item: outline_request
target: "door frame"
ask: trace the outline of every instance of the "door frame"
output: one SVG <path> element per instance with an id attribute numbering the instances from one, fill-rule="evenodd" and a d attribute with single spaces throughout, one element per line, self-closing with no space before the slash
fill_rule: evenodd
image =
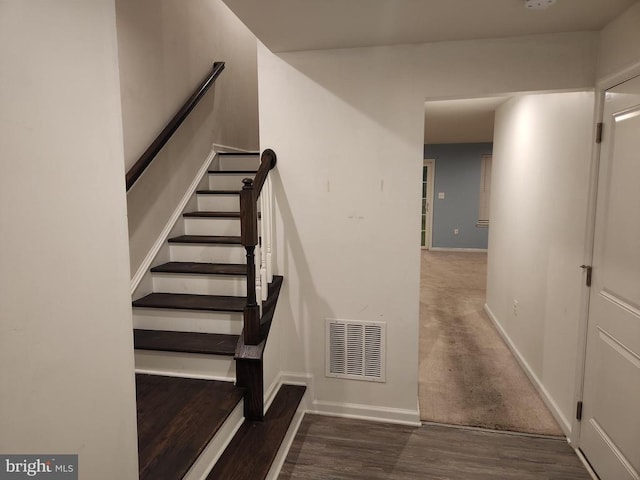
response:
<path id="1" fill-rule="evenodd" d="M 596 229 L 596 211 L 599 180 L 600 156 L 600 144 L 595 143 L 596 127 L 597 123 L 603 122 L 606 91 L 640 75 L 640 61 L 632 66 L 602 80 L 597 83 L 595 91 L 594 129 L 593 136 L 594 140 L 590 165 L 588 202 L 587 225 L 585 236 L 585 247 L 583 257 L 584 265 L 592 265 L 593 260 Z M 587 346 L 587 339 L 589 316 L 590 288 L 585 285 L 582 292 L 581 300 L 577 358 L 575 381 L 575 405 L 583 401 Z M 572 447 L 580 449 L 581 421 L 577 420 L 577 414 L 572 417 L 571 433 L 567 438 Z"/>
<path id="2" fill-rule="evenodd" d="M 425 245 L 420 247 L 424 250 L 431 250 L 432 246 L 433 228 L 434 191 L 435 185 L 435 167 L 436 159 L 423 159 L 423 167 L 428 166 L 427 183 L 427 190 L 428 194 L 427 199 L 428 211 L 426 217 L 426 221 L 429 227 L 429 234 L 426 238 Z"/>

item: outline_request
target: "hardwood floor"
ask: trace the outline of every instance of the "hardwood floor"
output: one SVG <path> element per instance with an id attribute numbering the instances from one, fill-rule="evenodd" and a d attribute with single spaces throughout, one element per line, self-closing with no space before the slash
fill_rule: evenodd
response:
<path id="1" fill-rule="evenodd" d="M 232 383 L 193 379 L 136 374 L 139 459 L 140 480 L 173 480 L 182 478 L 235 407 L 242 399 L 243 389 L 235 387 Z"/>
<path id="2" fill-rule="evenodd" d="M 376 479 L 395 480 L 425 479 L 434 480 L 590 480 L 590 476 L 573 450 L 564 440 L 433 425 L 426 425 L 417 428 L 341 418 L 306 415 L 296 436 L 278 480 L 343 480 L 372 480 Z"/>

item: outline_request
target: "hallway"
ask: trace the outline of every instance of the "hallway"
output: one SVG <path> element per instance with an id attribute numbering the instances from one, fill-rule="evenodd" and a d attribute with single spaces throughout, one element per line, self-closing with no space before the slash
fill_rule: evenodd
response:
<path id="1" fill-rule="evenodd" d="M 547 435 L 562 435 L 562 431 L 484 311 L 487 253 L 465 252 L 432 252 L 425 249 L 422 253 L 421 274 L 419 393 L 421 420 L 434 422 Z"/>

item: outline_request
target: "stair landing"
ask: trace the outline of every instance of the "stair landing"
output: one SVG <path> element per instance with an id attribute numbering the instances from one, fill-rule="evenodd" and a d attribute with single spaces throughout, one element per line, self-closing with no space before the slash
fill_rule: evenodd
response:
<path id="1" fill-rule="evenodd" d="M 140 480 L 175 480 L 183 477 L 243 397 L 243 390 L 228 382 L 137 374 L 136 378 L 137 400 L 139 465 Z"/>

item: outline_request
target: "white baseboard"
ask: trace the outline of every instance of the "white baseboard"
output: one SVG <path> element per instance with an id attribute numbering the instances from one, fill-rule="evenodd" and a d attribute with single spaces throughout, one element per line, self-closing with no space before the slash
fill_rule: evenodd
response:
<path id="1" fill-rule="evenodd" d="M 437 247 L 432 247 L 428 249 L 429 251 L 446 252 L 474 252 L 487 253 L 488 251 L 487 249 L 471 248 L 457 248 Z"/>
<path id="2" fill-rule="evenodd" d="M 534 372 L 524 357 L 515 345 L 507 333 L 497 319 L 487 304 L 485 304 L 484 309 L 503 339 L 530 380 L 538 392 L 567 437 L 571 436 L 571 422 L 567 419 L 540 380 Z"/>
<path id="3" fill-rule="evenodd" d="M 192 182 L 188 188 L 157 239 L 132 278 L 131 281 L 131 294 L 133 294 L 147 272 L 151 266 L 153 261 L 164 244 L 165 244 L 170 233 L 176 223 L 181 217 L 184 209 L 196 190 L 199 183 L 206 173 L 217 153 L 215 144 L 196 174 Z"/>
<path id="4" fill-rule="evenodd" d="M 312 403 L 308 413 L 331 416 L 358 419 L 380 422 L 407 425 L 419 427 L 421 425 L 420 417 L 418 409 L 414 410 L 391 408 L 349 403 L 333 402 L 314 400 Z"/>
<path id="5" fill-rule="evenodd" d="M 315 400 L 313 381 L 313 375 L 287 372 L 281 372 L 272 383 L 265 396 L 265 405 L 270 404 L 278 390 L 281 384 L 303 385 L 307 386 L 307 393 L 300 405 L 304 404 L 304 411 L 307 413 L 339 417 L 359 419 L 380 422 L 416 426 L 421 425 L 417 398 L 415 410 L 393 408 L 341 402 L 331 402 Z"/>

